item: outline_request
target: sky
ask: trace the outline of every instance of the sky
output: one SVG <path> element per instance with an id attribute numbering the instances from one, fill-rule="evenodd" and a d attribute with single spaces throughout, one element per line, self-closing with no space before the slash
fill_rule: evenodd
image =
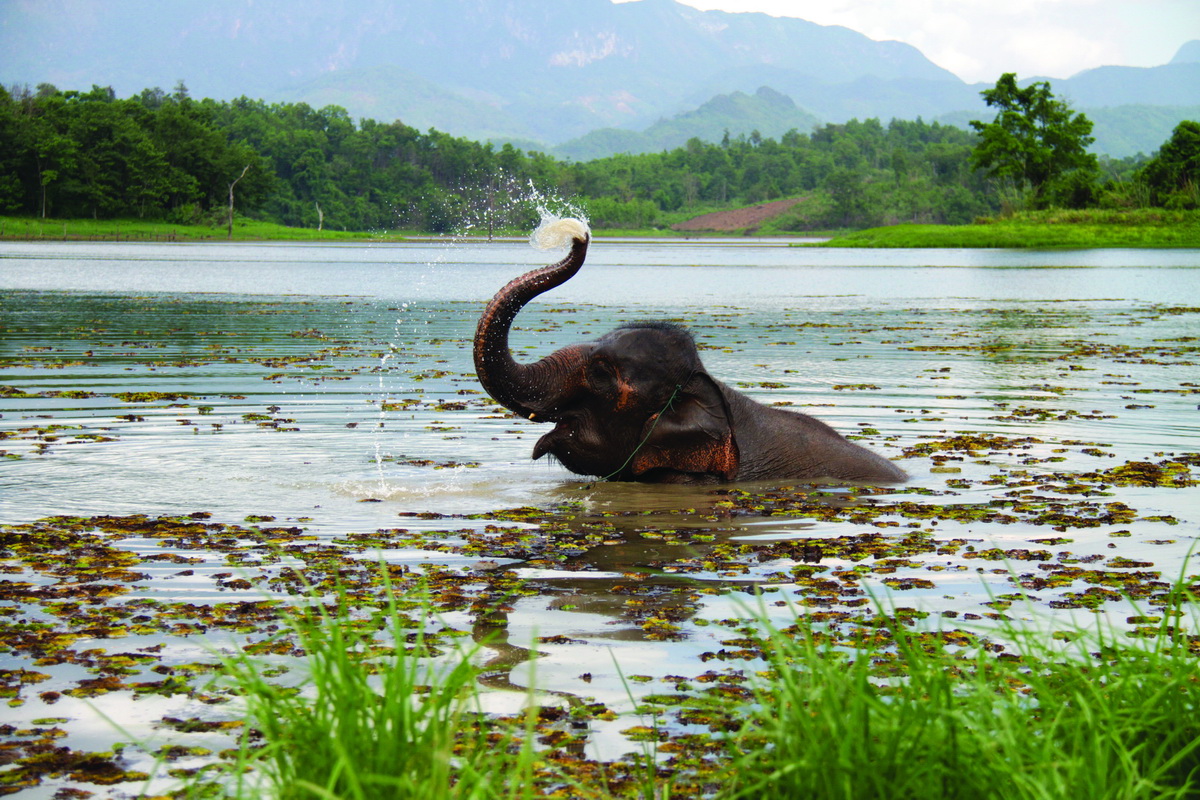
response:
<path id="1" fill-rule="evenodd" d="M 898 40 L 917 47 L 927 58 L 970 83 L 993 82 L 1005 72 L 1015 72 L 1021 77 L 1067 78 L 1083 70 L 1105 65 L 1156 66 L 1169 62 L 1182 43 L 1200 38 L 1200 0 L 678 0 L 701 10 L 756 11 L 776 16 L 798 17 L 823 25 L 843 25 L 877 40 Z"/>

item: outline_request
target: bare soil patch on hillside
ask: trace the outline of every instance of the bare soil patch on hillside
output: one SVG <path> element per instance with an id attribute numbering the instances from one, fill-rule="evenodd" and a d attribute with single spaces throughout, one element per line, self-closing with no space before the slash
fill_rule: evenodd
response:
<path id="1" fill-rule="evenodd" d="M 806 198 L 789 198 L 726 211 L 715 212 L 698 216 L 672 226 L 673 230 L 688 232 L 732 232 L 757 229 L 763 222 L 787 211 Z"/>

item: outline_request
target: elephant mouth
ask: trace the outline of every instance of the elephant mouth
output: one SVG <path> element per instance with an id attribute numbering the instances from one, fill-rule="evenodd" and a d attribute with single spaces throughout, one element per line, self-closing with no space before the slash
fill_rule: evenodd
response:
<path id="1" fill-rule="evenodd" d="M 563 423 L 559 421 L 553 430 L 540 437 L 535 446 L 532 455 L 533 460 L 538 460 L 549 453 L 557 457 L 558 446 L 570 437 L 570 432 Z"/>
<path id="2" fill-rule="evenodd" d="M 620 471 L 620 467 L 604 452 L 604 442 L 588 444 L 586 436 L 581 437 L 576 424 L 566 421 L 561 421 L 556 424 L 555 428 L 541 437 L 533 449 L 532 457 L 535 461 L 547 455 L 569 470 L 578 474 L 610 477 Z"/>
<path id="3" fill-rule="evenodd" d="M 576 471 L 575 466 L 582 466 L 581 462 L 586 460 L 583 456 L 583 444 L 577 434 L 579 425 L 578 420 L 563 419 L 556 422 L 555 427 L 549 432 L 540 437 L 534 447 L 532 458 L 536 460 L 548 455 Z"/>

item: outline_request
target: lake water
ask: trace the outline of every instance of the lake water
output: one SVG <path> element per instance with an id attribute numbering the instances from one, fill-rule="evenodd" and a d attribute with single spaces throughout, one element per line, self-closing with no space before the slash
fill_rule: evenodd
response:
<path id="1" fill-rule="evenodd" d="M 1186 562 L 1200 522 L 1194 457 L 1200 446 L 1200 250 L 853 250 L 794 247 L 780 240 L 630 241 L 599 239 L 578 277 L 531 305 L 518 318 L 512 344 L 523 361 L 635 318 L 680 320 L 694 330 L 711 374 L 761 400 L 808 412 L 901 464 L 912 477 L 907 486 L 867 498 L 886 512 L 876 517 L 816 513 L 799 501 L 810 489 L 758 485 L 733 496 L 704 489 L 592 483 L 528 455 L 545 426 L 508 416 L 481 393 L 471 365 L 471 337 L 483 303 L 512 276 L 556 258 L 519 242 L 436 242 L 393 244 L 170 244 L 0 243 L 0 494 L 0 521 L 14 530 L 44 518 L 208 515 L 214 523 L 243 525 L 270 517 L 330 546 L 346 536 L 400 528 L 447 541 L 468 534 L 486 537 L 499 509 L 570 509 L 604 529 L 559 562 L 458 548 L 445 552 L 397 544 L 354 556 L 411 565 L 434 563 L 471 574 L 504 565 L 537 589 L 506 610 L 509 642 L 527 644 L 535 633 L 572 640 L 539 648 L 538 686 L 628 707 L 610 652 L 626 675 L 698 674 L 725 636 L 705 621 L 745 615 L 746 585 L 768 586 L 790 601 L 837 608 L 807 591 L 795 545 L 922 534 L 932 545 L 905 558 L 828 554 L 820 563 L 837 575 L 860 569 L 854 593 L 877 592 L 936 621 L 988 623 L 1001 608 L 1030 626 L 1089 624 L 1099 613 L 1123 627 L 1145 610 L 1105 591 L 1197 574 Z M 125 599 L 211 604 L 256 594 L 228 586 L 229 559 L 212 556 L 187 571 L 146 563 L 162 546 L 128 535 L 118 545 L 142 558 L 143 581 Z M 81 676 L 68 670 L 29 691 L 15 718 L 72 718 L 71 747 L 103 746 L 104 734 L 81 699 L 44 705 L 36 692 L 68 690 Z M 671 636 L 659 636 L 616 582 L 636 582 L 648 607 L 682 573 L 704 589 L 688 599 Z M 9 549 L 0 565 L 45 587 L 65 580 Z M 596 724 L 589 745 L 601 756 L 630 749 L 615 730 Z M 2 619 L 56 621 L 54 613 L 9 597 Z M 1125 464 L 1147 464 L 1167 476 L 1151 487 L 1124 477 Z M 195 642 L 167 638 L 166 661 L 195 660 Z M 0 657 L 0 669 L 26 665 L 34 655 L 18 648 Z M 148 716 L 173 713 L 195 700 L 175 696 Z M 990 511 L 960 519 L 933 506 Z M 857 500 L 855 490 L 827 487 L 843 503 Z M 681 529 L 705 533 L 682 544 L 672 538 Z M 1010 605 L 1014 571 L 1027 574 Z M 521 664 L 510 676 L 518 684 L 531 679 Z M 505 522 L 542 534 L 537 522 Z M 132 647 L 133 636 L 102 647 Z"/>
<path id="2" fill-rule="evenodd" d="M 0 244 L 4 383 L 25 391 L 92 391 L 97 398 L 5 401 L 4 426 L 25 426 L 30 415 L 52 412 L 55 422 L 117 439 L 111 443 L 50 446 L 45 455 L 5 464 L 0 519 L 20 522 L 49 513 L 173 513 L 191 507 L 237 515 L 264 512 L 304 516 L 318 505 L 337 512 L 313 524 L 338 526 L 372 521 L 352 501 L 380 494 L 423 510 L 475 511 L 534 501 L 573 476 L 526 456 L 544 427 L 481 413 L 469 350 L 480 306 L 509 278 L 549 258 L 523 243 L 447 243 L 408 245 Z M 1023 402 L 1056 398 L 1027 388 L 1057 376 L 1052 356 L 1094 336 L 1135 347 L 1196 332 L 1194 315 L 1155 317 L 1155 305 L 1200 306 L 1200 255 L 1195 251 L 921 251 L 812 249 L 724 240 L 715 243 L 600 242 L 579 276 L 534 304 L 518 319 L 513 346 L 530 359 L 634 318 L 680 318 L 697 332 L 710 373 L 769 402 L 789 402 L 848 432 L 864 425 L 879 429 L 894 449 L 949 426 L 905 418 L 950 413 L 954 428 L 968 427 L 1008 394 Z M 1155 408 L 1127 412 L 1115 384 L 1083 372 L 1072 380 L 1073 403 L 1100 405 L 1118 418 L 1078 433 L 1163 449 L 1196 447 L 1194 405 L 1186 396 L 1156 397 Z M 1174 389 L 1192 373 L 1190 365 L 1137 365 L 1140 388 Z M 193 403 L 127 404 L 111 397 L 124 391 L 176 392 L 207 398 Z M 428 401 L 406 411 L 383 410 L 405 402 L 465 398 L 467 410 L 440 412 Z M 483 466 L 435 471 L 380 459 L 478 463 Z M 17 455 L 36 451 L 36 439 L 20 435 L 6 447 Z M 996 425 L 986 427 L 1026 435 L 1048 426 Z M 832 386 L 876 384 L 877 391 L 833 391 Z M 259 427 L 255 413 L 290 422 Z M 142 421 L 120 420 L 134 410 Z"/>

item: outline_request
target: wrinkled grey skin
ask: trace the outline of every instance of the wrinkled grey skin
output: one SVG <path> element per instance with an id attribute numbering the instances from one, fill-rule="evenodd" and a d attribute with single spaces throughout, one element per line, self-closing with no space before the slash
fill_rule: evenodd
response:
<path id="1" fill-rule="evenodd" d="M 517 277 L 498 292 L 480 318 L 474 342 L 474 361 L 482 385 L 495 400 L 523 417 L 556 424 L 535 446 L 533 458 L 551 455 L 574 473 L 616 480 L 673 483 L 713 483 L 773 479 L 831 479 L 863 483 L 902 482 L 908 476 L 892 462 L 845 439 L 826 424 L 802 414 L 763 405 L 721 383 L 705 371 L 690 333 L 678 326 L 661 322 L 630 323 L 606 334 L 595 341 L 569 345 L 532 364 L 517 364 L 510 353 L 507 334 L 519 310 L 534 297 L 570 279 L 584 263 L 589 239 L 576 239 L 564 260 Z"/>

